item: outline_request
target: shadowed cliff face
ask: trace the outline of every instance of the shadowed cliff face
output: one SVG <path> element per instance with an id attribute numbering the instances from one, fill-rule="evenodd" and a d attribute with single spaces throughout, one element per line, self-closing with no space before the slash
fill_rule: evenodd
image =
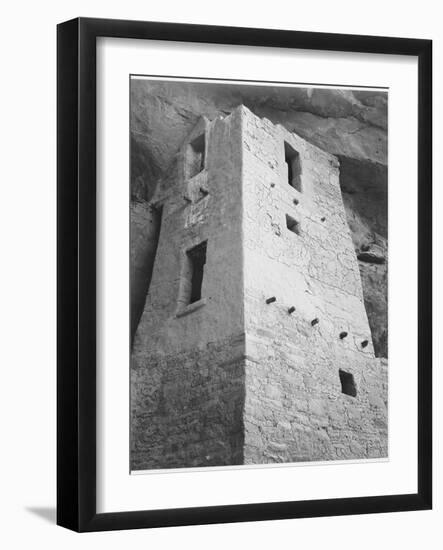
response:
<path id="1" fill-rule="evenodd" d="M 340 163 L 340 180 L 348 222 L 359 262 L 366 308 L 377 356 L 387 357 L 387 96 L 385 92 L 235 85 L 204 83 L 131 80 L 131 195 L 134 202 L 148 201 L 152 196 L 159 177 L 166 171 L 183 141 L 202 115 L 210 119 L 229 113 L 242 103 L 257 115 L 278 123 L 324 150 L 338 156 Z"/>
<path id="2" fill-rule="evenodd" d="M 347 218 L 359 264 L 366 310 L 373 338 L 374 348 L 376 355 L 382 357 L 388 357 L 387 329 L 388 324 L 387 311 L 388 257 L 387 228 L 387 210 L 388 206 L 387 187 L 387 166 L 369 161 L 359 160 L 340 156 L 340 181 Z"/>

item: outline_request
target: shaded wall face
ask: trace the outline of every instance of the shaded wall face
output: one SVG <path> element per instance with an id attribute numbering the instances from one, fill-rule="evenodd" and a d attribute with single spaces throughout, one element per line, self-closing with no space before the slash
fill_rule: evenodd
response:
<path id="1" fill-rule="evenodd" d="M 385 375 L 374 356 L 370 330 L 365 310 L 357 260 L 347 224 L 339 186 L 338 164 L 335 158 L 246 111 L 244 118 L 243 137 L 244 234 L 245 250 L 245 324 L 246 334 L 245 463 L 285 462 L 386 456 L 387 451 Z M 286 140 L 301 155 L 301 193 L 288 184 L 284 153 Z M 339 370 L 351 375 L 357 390 L 356 398 L 342 392 Z M 277 298 L 273 303 L 265 303 L 269 297 Z"/>
<path id="2" fill-rule="evenodd" d="M 218 119 L 209 124 L 206 131 L 207 150 L 205 169 L 190 179 L 186 178 L 185 158 L 187 148 L 185 144 L 179 154 L 170 179 L 161 189 L 158 196 L 163 204 L 162 221 L 158 247 L 150 286 L 144 310 L 134 343 L 134 355 L 141 358 L 147 351 L 158 350 L 178 351 L 197 347 L 203 343 L 213 341 L 244 331 L 242 296 L 243 288 L 241 226 L 241 146 L 240 121 L 232 115 L 223 120 Z M 202 288 L 202 298 L 199 309 L 192 305 L 187 315 L 185 304 L 181 303 L 180 296 L 186 269 L 188 250 L 206 241 L 206 258 Z M 200 198 L 195 191 L 203 187 L 208 193 Z"/>
<path id="3" fill-rule="evenodd" d="M 132 470 L 232 465 L 244 463 L 243 411 L 244 407 L 244 336 L 231 337 L 190 350 L 183 351 L 178 354 L 151 354 L 142 365 L 139 361 L 134 365 L 131 374 L 131 450 L 130 461 Z"/>
<path id="4" fill-rule="evenodd" d="M 188 179 L 187 144 L 180 151 L 169 181 L 162 186 L 158 195 L 164 204 L 159 242 L 149 291 L 134 341 L 131 378 L 132 432 L 132 467 L 136 469 L 195 466 L 239 463 L 242 458 L 242 416 L 244 392 L 244 367 L 243 272 L 241 230 L 241 140 L 240 117 L 233 115 L 223 120 L 218 119 L 196 130 L 189 137 L 190 142 L 205 130 L 206 142 L 204 169 Z M 184 289 L 189 283 L 188 250 L 206 241 L 206 258 L 200 300 L 190 304 L 186 301 Z"/>

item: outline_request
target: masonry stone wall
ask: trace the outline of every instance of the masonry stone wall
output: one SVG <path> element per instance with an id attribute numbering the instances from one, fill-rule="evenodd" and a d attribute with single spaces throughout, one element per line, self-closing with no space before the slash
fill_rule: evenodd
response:
<path id="1" fill-rule="evenodd" d="M 363 299 L 359 269 L 347 223 L 338 180 L 339 166 L 337 159 L 282 128 L 257 117 L 241 105 L 228 116 L 210 121 L 202 118 L 181 147 L 174 162 L 153 198 L 153 207 L 162 210 L 162 222 L 151 282 L 133 346 L 131 381 L 131 468 L 140 469 L 387 457 L 387 364 L 375 357 Z M 187 285 L 186 251 L 204 241 L 208 241 L 201 299 L 189 305 L 183 298 L 183 288 Z M 285 142 L 300 155 L 301 191 L 289 186 L 285 156 Z M 204 169 L 189 178 L 189 145 L 205 133 Z M 343 394 L 339 371 L 352 375 L 357 395 Z M 287 216 L 297 222 L 296 233 L 288 229 Z M 193 158 L 193 170 L 200 160 Z"/>
<path id="2" fill-rule="evenodd" d="M 245 388 L 244 363 L 244 336 L 240 335 L 181 352 L 146 355 L 142 361 L 139 357 L 133 368 L 131 384 L 132 421 L 131 470 L 147 469 L 212 466 L 243 464 L 244 433 L 243 428 L 243 417 Z"/>
<path id="3" fill-rule="evenodd" d="M 245 291 L 246 375 L 245 430 L 245 463 L 260 463 L 378 457 L 387 456 L 387 398 L 385 373 L 374 355 L 370 330 L 364 306 L 359 269 L 347 223 L 339 185 L 339 168 L 337 159 L 282 128 L 245 110 L 243 114 L 243 156 Z M 286 143 L 299 153 L 301 168 L 301 192 L 289 185 L 284 153 Z M 353 376 L 357 390 L 356 398 L 342 393 L 339 369 Z M 298 222 L 298 235 L 287 228 L 286 215 Z M 269 304 L 265 301 L 271 297 L 277 298 Z"/>

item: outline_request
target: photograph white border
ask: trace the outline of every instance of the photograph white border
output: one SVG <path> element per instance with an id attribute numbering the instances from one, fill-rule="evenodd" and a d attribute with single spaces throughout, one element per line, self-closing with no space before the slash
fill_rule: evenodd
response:
<path id="1" fill-rule="evenodd" d="M 417 70 L 417 59 L 411 56 L 322 52 L 274 48 L 225 46 L 141 40 L 104 38 L 97 41 L 97 339 L 97 513 L 103 512 L 350 497 L 417 493 Z M 157 472 L 145 476 L 129 474 L 129 112 L 129 74 L 173 74 L 189 78 L 252 80 L 262 85 L 261 81 L 310 83 L 314 88 L 329 82 L 335 87 L 386 87 L 389 91 L 389 461 L 372 461 L 316 463 L 308 468 L 299 464 L 276 468 L 235 468 Z"/>

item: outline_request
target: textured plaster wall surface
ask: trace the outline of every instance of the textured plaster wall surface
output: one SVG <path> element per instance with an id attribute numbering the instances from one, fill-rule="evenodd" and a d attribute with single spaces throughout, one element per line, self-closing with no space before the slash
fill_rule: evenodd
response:
<path id="1" fill-rule="evenodd" d="M 387 455 L 387 380 L 379 360 L 374 357 L 371 335 L 363 300 L 359 268 L 347 222 L 340 190 L 337 159 L 266 119 L 260 119 L 244 108 L 243 113 L 243 160 L 245 275 L 245 314 L 246 348 L 245 463 L 251 463 L 383 457 Z M 284 155 L 285 141 L 301 154 L 301 193 L 289 185 Z M 357 388 L 357 398 L 342 394 L 338 369 L 353 374 Z M 299 234 L 288 231 L 285 215 L 289 215 L 299 223 Z M 266 303 L 268 297 L 276 297 L 276 302 Z M 338 335 L 348 333 L 342 340 Z"/>

